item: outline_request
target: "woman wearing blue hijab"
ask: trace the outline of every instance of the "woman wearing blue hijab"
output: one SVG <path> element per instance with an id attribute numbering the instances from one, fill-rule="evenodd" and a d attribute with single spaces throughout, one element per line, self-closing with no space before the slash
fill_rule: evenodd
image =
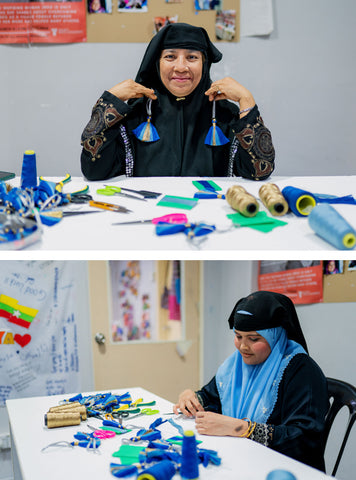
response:
<path id="1" fill-rule="evenodd" d="M 324 471 L 324 420 L 329 407 L 326 380 L 320 368 L 309 356 L 305 339 L 292 301 L 284 295 L 272 292 L 258 291 L 238 301 L 229 319 L 229 326 L 234 330 L 236 351 L 224 361 L 211 381 L 199 391 L 184 390 L 174 408 L 176 412 L 180 409 L 186 416 L 195 416 L 197 432 L 201 434 L 244 437 L 251 439 L 302 462 Z"/>

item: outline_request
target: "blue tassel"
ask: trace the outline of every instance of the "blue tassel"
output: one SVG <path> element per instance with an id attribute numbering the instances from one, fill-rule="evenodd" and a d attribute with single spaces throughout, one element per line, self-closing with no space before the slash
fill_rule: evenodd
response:
<path id="1" fill-rule="evenodd" d="M 213 146 L 220 146 L 225 144 L 229 142 L 229 140 L 224 134 L 221 129 L 217 126 L 216 122 L 215 113 L 215 100 L 213 100 L 213 105 L 212 110 L 213 108 L 212 117 L 212 125 L 209 130 L 205 140 L 205 144 Z"/>
<path id="2" fill-rule="evenodd" d="M 125 465 L 113 463 L 111 463 L 110 466 L 110 470 L 112 474 L 116 477 L 120 478 L 124 478 L 128 476 L 136 475 L 138 472 L 138 467 L 134 465 Z"/>
<path id="3" fill-rule="evenodd" d="M 146 108 L 147 112 L 147 121 L 142 123 L 138 127 L 134 129 L 132 133 L 140 140 L 144 142 L 154 142 L 160 139 L 160 138 L 156 129 L 151 122 L 151 109 L 152 99 L 148 99 Z"/>

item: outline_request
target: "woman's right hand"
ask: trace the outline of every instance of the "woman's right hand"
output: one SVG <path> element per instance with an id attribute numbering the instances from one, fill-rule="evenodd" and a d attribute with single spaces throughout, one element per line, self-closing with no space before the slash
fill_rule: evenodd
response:
<path id="1" fill-rule="evenodd" d="M 173 410 L 177 415 L 181 411 L 185 416 L 190 417 L 195 417 L 198 411 L 204 411 L 203 407 L 200 403 L 194 391 L 188 389 L 184 391 L 179 395 L 178 403 L 173 406 Z"/>
<path id="2" fill-rule="evenodd" d="M 131 79 L 129 79 L 119 83 L 110 89 L 108 91 L 114 95 L 122 101 L 126 101 L 133 98 L 140 98 L 145 96 L 153 100 L 157 99 L 153 89 L 147 88 Z"/>

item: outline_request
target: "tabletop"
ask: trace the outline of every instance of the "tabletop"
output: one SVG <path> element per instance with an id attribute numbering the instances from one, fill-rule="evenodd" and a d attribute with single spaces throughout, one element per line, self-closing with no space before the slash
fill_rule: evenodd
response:
<path id="1" fill-rule="evenodd" d="M 156 251 L 166 255 L 170 252 L 186 252 L 187 260 L 191 254 L 196 259 L 201 251 L 219 252 L 219 258 L 231 258 L 231 254 L 248 259 L 248 251 L 255 258 L 255 251 L 266 252 L 307 252 L 311 255 L 338 250 L 316 234 L 309 225 L 308 216 L 300 217 L 291 212 L 278 217 L 272 217 L 258 196 L 259 188 L 265 183 L 275 183 L 281 191 L 286 185 L 302 189 L 315 194 L 340 196 L 356 194 L 356 176 L 325 177 L 320 176 L 306 177 L 280 177 L 272 175 L 266 182 L 246 180 L 239 177 L 200 178 L 186 177 L 121 177 L 99 182 L 89 182 L 80 177 L 73 177 L 63 188 L 64 193 L 70 193 L 88 186 L 90 195 L 96 200 L 107 202 L 126 207 L 131 212 L 123 213 L 103 210 L 83 205 L 71 205 L 69 209 L 78 211 L 95 210 L 96 213 L 64 217 L 59 223 L 53 226 L 44 225 L 39 240 L 23 250 L 54 251 L 74 251 L 78 253 L 88 251 L 104 252 L 111 251 L 114 259 L 115 252 L 132 251 Z M 199 199 L 192 209 L 182 209 L 181 205 L 165 206 L 157 204 L 167 195 L 177 197 L 192 198 L 198 190 L 193 182 L 199 180 L 212 180 L 221 188 L 220 193 L 225 194 L 231 186 L 240 185 L 257 198 L 260 212 L 265 212 L 271 217 L 286 223 L 266 233 L 247 226 L 235 228 L 228 215 L 236 212 L 225 199 Z M 116 224 L 122 222 L 153 219 L 172 213 L 185 213 L 189 222 L 213 225 L 215 230 L 204 236 L 191 239 L 182 232 L 158 237 L 154 223 L 145 223 L 122 225 Z M 126 197 L 101 195 L 96 192 L 105 185 L 116 186 L 137 190 L 148 190 L 160 193 L 158 198 L 143 201 Z M 356 229 L 356 205 L 339 205 L 332 205 L 352 227 Z M 345 260 L 351 251 L 344 250 Z M 6 244 L 2 244 L 1 251 L 7 250 Z M 52 181 L 61 180 L 56 178 L 48 178 Z"/>
<path id="2" fill-rule="evenodd" d="M 115 478 L 109 471 L 110 462 L 120 463 L 119 458 L 112 455 L 120 448 L 123 438 L 133 436 L 133 431 L 101 441 L 100 453 L 89 452 L 85 448 L 51 447 L 41 450 L 54 442 L 64 441 L 71 442 L 74 434 L 81 430 L 89 432 L 88 423 L 96 427 L 102 424 L 101 420 L 94 418 L 82 421 L 80 425 L 53 428 L 49 429 L 44 424 L 44 416 L 50 407 L 58 405 L 61 400 L 70 398 L 70 394 L 49 396 L 7 400 L 6 404 L 9 418 L 13 452 L 14 470 L 14 480 L 63 480 L 63 478 L 84 478 L 88 480 L 111 480 Z M 269 472 L 276 469 L 286 470 L 294 474 L 297 480 L 324 480 L 332 478 L 319 471 L 272 450 L 246 438 L 226 437 L 216 437 L 196 434 L 194 419 L 185 418 L 181 415 L 164 415 L 172 412 L 172 403 L 140 387 L 112 391 L 116 396 L 129 391 L 133 401 L 142 398 L 144 402 L 156 401 L 156 405 L 152 408 L 159 409 L 159 414 L 134 418 L 126 422 L 146 428 L 158 418 L 170 418 L 185 431 L 190 430 L 194 432 L 197 439 L 202 441 L 199 447 L 215 450 L 221 459 L 221 465 L 199 466 L 199 478 L 204 479 L 214 479 L 235 480 L 240 477 L 249 480 L 264 480 Z M 166 421 L 159 429 L 162 434 L 162 438 L 166 439 L 179 434 L 176 427 Z M 142 443 L 143 447 L 147 445 L 147 441 Z M 179 479 L 178 473 L 173 477 Z"/>

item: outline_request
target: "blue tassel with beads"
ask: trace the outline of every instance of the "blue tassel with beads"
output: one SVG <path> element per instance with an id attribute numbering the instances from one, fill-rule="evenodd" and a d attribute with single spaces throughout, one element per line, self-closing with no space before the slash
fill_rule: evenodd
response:
<path id="1" fill-rule="evenodd" d="M 146 107 L 147 113 L 147 121 L 142 123 L 138 127 L 133 130 L 133 134 L 140 140 L 144 142 L 154 142 L 160 139 L 160 138 L 156 129 L 151 122 L 151 111 L 152 99 L 148 99 Z"/>

